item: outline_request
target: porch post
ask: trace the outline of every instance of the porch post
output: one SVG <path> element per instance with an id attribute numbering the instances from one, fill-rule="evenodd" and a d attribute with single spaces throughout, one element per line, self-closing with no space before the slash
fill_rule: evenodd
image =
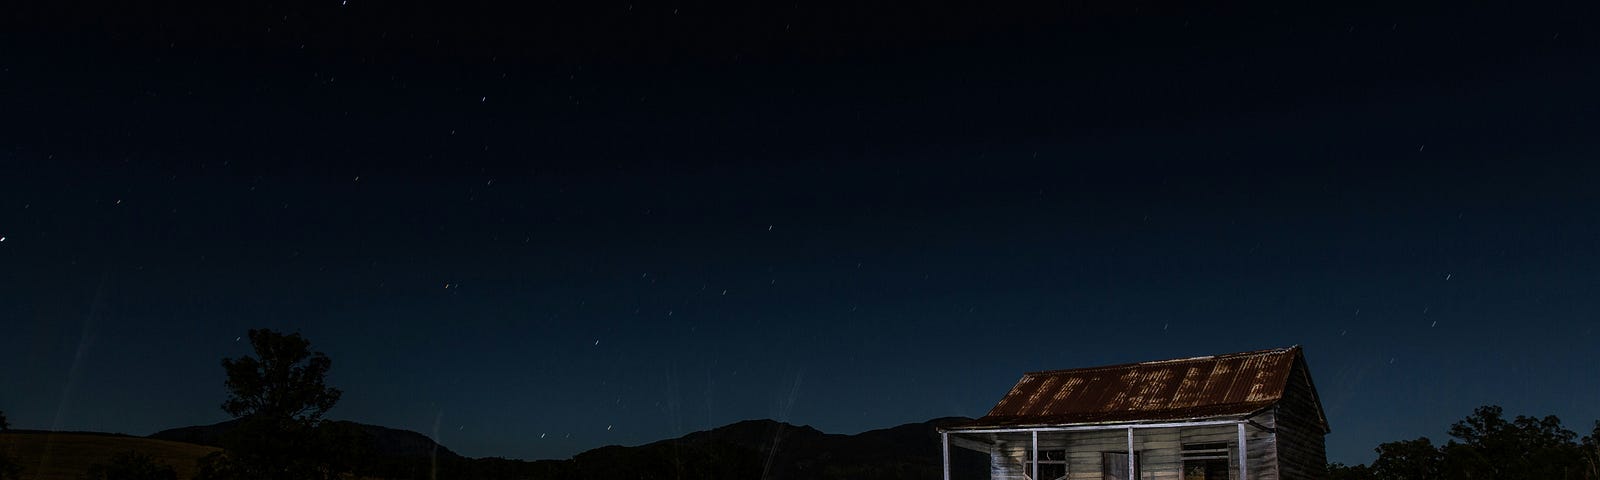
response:
<path id="1" fill-rule="evenodd" d="M 1029 479 L 1038 480 L 1038 469 L 1039 461 L 1038 454 L 1037 435 L 1038 431 L 1032 431 L 1031 447 L 1032 453 L 1032 460 L 1031 473 Z"/>
<path id="2" fill-rule="evenodd" d="M 1127 474 L 1129 480 L 1136 480 L 1135 467 L 1134 431 L 1134 427 L 1128 427 L 1127 431 L 1128 447 Z"/>
<path id="3" fill-rule="evenodd" d="M 1239 452 L 1239 464 L 1240 480 L 1248 480 L 1247 463 L 1246 428 L 1244 423 L 1237 424 Z"/>
<path id="4" fill-rule="evenodd" d="M 951 480 L 950 470 L 949 439 L 948 432 L 941 432 L 942 454 L 943 476 L 943 480 Z"/>

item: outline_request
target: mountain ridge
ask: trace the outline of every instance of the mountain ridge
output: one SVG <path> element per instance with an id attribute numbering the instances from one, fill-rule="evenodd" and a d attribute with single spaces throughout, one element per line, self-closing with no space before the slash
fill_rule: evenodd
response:
<path id="1" fill-rule="evenodd" d="M 359 471 L 363 476 L 392 479 L 433 478 L 642 479 L 656 478 L 745 479 L 754 477 L 776 479 L 904 479 L 937 477 L 942 467 L 937 428 L 968 420 L 964 417 L 943 417 L 850 434 L 825 433 L 808 425 L 797 425 L 770 419 L 752 419 L 634 446 L 608 445 L 586 450 L 567 459 L 524 460 L 493 457 L 471 458 L 459 455 L 418 432 L 350 422 L 373 436 L 373 456 Z M 150 434 L 148 438 L 215 446 L 238 419 L 216 424 L 173 428 Z M 987 474 L 988 458 L 982 453 L 952 448 L 954 478 L 981 478 Z"/>
<path id="2" fill-rule="evenodd" d="M 398 429 L 350 421 L 331 421 L 351 425 L 372 436 L 374 452 L 382 456 L 394 457 L 439 455 L 448 458 L 466 458 L 450 450 L 424 434 L 410 430 Z M 172 428 L 152 433 L 144 438 L 176 441 L 215 447 L 222 447 L 222 437 L 230 430 L 240 423 L 240 418 L 212 424 Z"/>

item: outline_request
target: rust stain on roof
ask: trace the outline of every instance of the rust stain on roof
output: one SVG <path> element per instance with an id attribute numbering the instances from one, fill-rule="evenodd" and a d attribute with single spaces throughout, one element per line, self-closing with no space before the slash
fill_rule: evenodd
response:
<path id="1" fill-rule="evenodd" d="M 1282 398 L 1286 383 L 1302 350 L 1297 347 L 1292 347 L 1219 355 L 1096 367 L 1027 373 L 986 415 L 958 428 L 1081 424 L 1177 420 L 1248 415 L 1270 406 Z"/>

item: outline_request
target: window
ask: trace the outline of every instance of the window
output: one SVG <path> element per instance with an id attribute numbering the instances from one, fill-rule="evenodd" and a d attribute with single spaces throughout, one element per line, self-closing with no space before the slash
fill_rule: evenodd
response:
<path id="1" fill-rule="evenodd" d="M 1230 473 L 1228 444 L 1224 442 L 1210 443 L 1186 444 L 1182 446 L 1183 475 L 1182 480 L 1229 480 Z"/>
<path id="2" fill-rule="evenodd" d="M 1040 450 L 1038 462 L 1031 461 L 1027 462 L 1025 475 L 1031 475 L 1034 467 L 1033 463 L 1037 463 L 1038 480 L 1061 480 L 1066 478 L 1067 472 L 1067 458 L 1065 450 Z"/>
<path id="3" fill-rule="evenodd" d="M 1128 467 L 1128 454 L 1125 452 L 1102 452 L 1102 476 L 1103 480 L 1132 480 L 1139 477 L 1141 466 L 1138 452 L 1134 452 L 1134 471 L 1129 476 Z"/>

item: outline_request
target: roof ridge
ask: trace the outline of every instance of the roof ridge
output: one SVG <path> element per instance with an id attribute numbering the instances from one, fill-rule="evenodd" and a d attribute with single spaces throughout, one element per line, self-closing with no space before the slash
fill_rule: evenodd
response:
<path id="1" fill-rule="evenodd" d="M 1286 347 L 1280 347 L 1232 353 L 1136 362 L 1098 366 L 1048 370 L 1025 372 L 1024 375 L 1048 375 L 1072 372 L 1089 372 L 1103 370 L 1121 369 L 1131 367 L 1148 365 L 1169 364 L 1178 364 L 1188 362 L 1210 361 L 1249 356 L 1289 353 L 1300 348 L 1299 344 Z"/>

